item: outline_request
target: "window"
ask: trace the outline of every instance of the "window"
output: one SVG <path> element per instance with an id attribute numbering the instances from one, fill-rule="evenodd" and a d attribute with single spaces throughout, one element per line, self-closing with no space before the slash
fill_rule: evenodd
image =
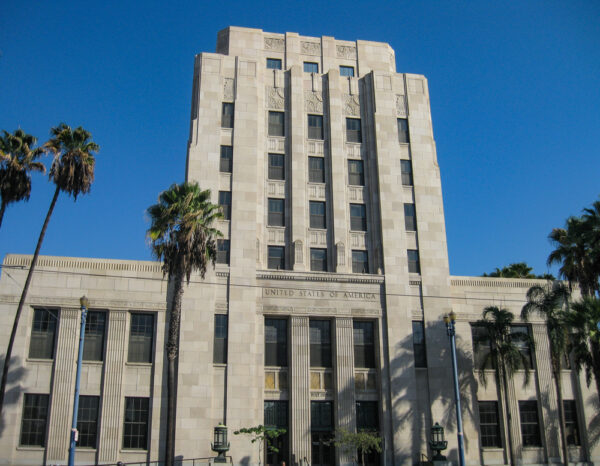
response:
<path id="1" fill-rule="evenodd" d="M 219 191 L 219 206 L 220 206 L 225 220 L 231 220 L 231 191 Z"/>
<path id="2" fill-rule="evenodd" d="M 284 226 L 284 199 L 280 199 L 268 198 L 268 226 Z"/>
<path id="3" fill-rule="evenodd" d="M 141 363 L 152 363 L 154 328 L 154 314 L 131 313 L 129 342 L 128 353 L 128 362 Z"/>
<path id="4" fill-rule="evenodd" d="M 356 401 L 356 425 L 358 431 L 378 431 L 379 429 L 378 402 L 376 401 Z"/>
<path id="5" fill-rule="evenodd" d="M 266 65 L 267 69 L 274 69 L 281 70 L 282 68 L 282 61 L 281 59 L 273 58 L 267 58 L 266 61 Z"/>
<path id="6" fill-rule="evenodd" d="M 229 264 L 230 256 L 230 241 L 227 239 L 217 239 L 217 252 L 216 263 L 223 264 Z"/>
<path id="7" fill-rule="evenodd" d="M 270 153 L 268 156 L 268 178 L 272 180 L 285 180 L 285 156 L 282 154 L 274 154 Z"/>
<path id="8" fill-rule="evenodd" d="M 408 263 L 408 267 L 409 273 L 415 273 L 419 274 L 421 273 L 420 266 L 419 254 L 418 250 L 407 250 Z"/>
<path id="9" fill-rule="evenodd" d="M 319 68 L 318 63 L 314 62 L 304 62 L 303 66 L 304 72 L 313 73 L 317 73 L 319 72 Z"/>
<path id="10" fill-rule="evenodd" d="M 287 367 L 287 319 L 281 319 L 265 318 L 265 366 Z"/>
<path id="11" fill-rule="evenodd" d="M 502 446 L 500 432 L 500 428 L 498 410 L 498 405 L 496 401 L 482 401 L 478 402 L 480 422 L 480 438 L 481 446 L 484 447 L 501 448 Z"/>
<path id="12" fill-rule="evenodd" d="M 331 322 L 328 320 L 315 320 L 311 319 L 309 323 L 310 328 L 309 332 L 310 338 L 310 367 L 331 367 Z"/>
<path id="13" fill-rule="evenodd" d="M 332 402 L 328 401 L 311 401 L 311 431 L 329 431 L 333 430 L 333 411 Z M 314 457 L 313 462 L 314 464 Z"/>
<path id="14" fill-rule="evenodd" d="M 145 450 L 147 449 L 149 417 L 149 398 L 133 397 L 125 397 L 125 413 L 123 433 L 123 449 L 136 449 Z"/>
<path id="15" fill-rule="evenodd" d="M 326 249 L 311 248 L 310 250 L 311 258 L 310 256 L 311 262 L 311 271 L 327 271 L 327 254 Z"/>
<path id="16" fill-rule="evenodd" d="M 335 449 L 331 440 L 333 439 L 333 409 L 332 402 L 328 401 L 311 401 L 311 463 L 315 465 L 331 465 L 335 464 Z"/>
<path id="17" fill-rule="evenodd" d="M 284 246 L 268 246 L 268 268 L 271 269 L 281 270 L 285 269 L 285 263 Z"/>
<path id="18" fill-rule="evenodd" d="M 339 69 L 340 73 L 340 76 L 353 77 L 355 76 L 354 66 L 346 66 L 340 65 Z"/>
<path id="19" fill-rule="evenodd" d="M 95 361 L 102 361 L 104 352 L 104 343 L 106 323 L 106 312 L 98 311 L 88 311 L 85 326 L 85 336 L 82 360 Z"/>
<path id="20" fill-rule="evenodd" d="M 354 357 L 354 368 L 375 368 L 374 326 L 373 321 L 359 321 L 355 320 L 353 323 L 353 335 Z"/>
<path id="21" fill-rule="evenodd" d="M 314 139 L 323 140 L 323 115 L 308 115 L 308 139 Z"/>
<path id="22" fill-rule="evenodd" d="M 233 146 L 228 146 L 220 145 L 220 172 L 228 173 L 232 173 L 232 164 Z"/>
<path id="23" fill-rule="evenodd" d="M 350 204 L 350 229 L 354 231 L 367 231 L 366 208 L 364 204 Z"/>
<path id="24" fill-rule="evenodd" d="M 222 103 L 222 114 L 221 127 L 226 128 L 233 128 L 234 120 L 234 103 Z"/>
<path id="25" fill-rule="evenodd" d="M 362 160 L 348 160 L 348 173 L 349 185 L 360 186 L 365 186 L 364 175 L 364 169 Z"/>
<path id="26" fill-rule="evenodd" d="M 417 231 L 417 227 L 415 205 L 414 203 L 404 203 L 404 207 L 405 227 L 406 231 Z"/>
<path id="27" fill-rule="evenodd" d="M 285 136 L 285 124 L 284 120 L 285 116 L 284 112 L 269 111 L 268 118 L 268 136 Z"/>
<path id="28" fill-rule="evenodd" d="M 326 221 L 325 202 L 315 201 L 309 201 L 310 217 L 310 228 L 326 229 Z"/>
<path id="29" fill-rule="evenodd" d="M 511 339 L 514 344 L 518 347 L 519 351 L 524 358 L 525 363 L 529 365 L 528 366 L 531 370 L 533 367 L 533 354 L 531 346 L 531 340 L 530 333 L 528 325 L 512 325 L 511 328 Z"/>
<path id="30" fill-rule="evenodd" d="M 362 142 L 361 129 L 361 120 L 354 118 L 346 118 L 346 136 L 347 142 L 360 143 Z"/>
<path id="31" fill-rule="evenodd" d="M 408 120 L 404 118 L 398 118 L 397 123 L 398 121 L 398 138 L 400 143 L 410 143 L 409 139 Z"/>
<path id="32" fill-rule="evenodd" d="M 24 394 L 22 422 L 20 440 L 20 445 L 25 446 L 45 446 L 48 414 L 49 395 L 43 394 Z"/>
<path id="33" fill-rule="evenodd" d="M 97 447 L 97 433 L 98 423 L 99 401 L 99 396 L 82 396 L 79 397 L 77 427 L 78 433 L 79 431 L 77 445 L 78 447 L 95 448 Z"/>
<path id="34" fill-rule="evenodd" d="M 267 439 L 268 445 L 265 445 L 266 453 L 265 451 L 266 465 L 278 465 L 283 463 L 288 464 L 288 446 L 289 442 L 288 409 L 288 401 L 264 401 L 264 426 L 281 429 L 286 429 L 286 433 L 279 436 L 274 439 Z"/>
<path id="35" fill-rule="evenodd" d="M 309 182 L 320 183 L 325 183 L 324 166 L 324 158 L 320 157 L 309 157 Z"/>
<path id="36" fill-rule="evenodd" d="M 415 367 L 420 368 L 427 368 L 427 363 L 426 350 L 424 332 L 424 321 L 412 321 L 413 340 L 413 344 L 414 356 Z"/>
<path id="37" fill-rule="evenodd" d="M 368 260 L 368 255 L 367 251 L 359 250 L 352 250 L 352 273 L 369 273 Z"/>
<path id="38" fill-rule="evenodd" d="M 541 446 L 538 412 L 537 407 L 537 401 L 519 401 L 519 406 L 522 441 L 523 447 L 537 446 Z"/>
<path id="39" fill-rule="evenodd" d="M 565 428 L 567 440 L 567 444 L 571 446 L 580 446 L 581 442 L 579 432 L 579 428 L 576 404 L 575 400 L 563 400 L 565 420 Z"/>
<path id="40" fill-rule="evenodd" d="M 401 177 L 403 186 L 412 186 L 413 184 L 412 164 L 410 160 L 401 160 Z"/>
<path id="41" fill-rule="evenodd" d="M 55 339 L 58 316 L 58 310 L 42 309 L 35 309 L 32 326 L 31 337 L 29 352 L 29 358 L 52 359 L 54 354 Z"/>
<path id="42" fill-rule="evenodd" d="M 213 363 L 218 364 L 227 364 L 227 350 L 228 320 L 228 316 L 223 314 L 216 314 L 214 320 L 214 335 L 213 358 Z"/>

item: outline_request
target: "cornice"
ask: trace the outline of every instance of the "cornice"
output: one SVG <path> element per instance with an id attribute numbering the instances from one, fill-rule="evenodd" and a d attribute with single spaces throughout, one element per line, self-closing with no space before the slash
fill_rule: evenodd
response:
<path id="1" fill-rule="evenodd" d="M 385 282 L 384 276 L 380 275 L 346 274 L 329 273 L 307 272 L 281 271 L 261 271 L 256 272 L 256 278 L 260 280 L 280 280 L 289 281 L 322 282 L 348 283 L 367 284 L 374 284 L 379 285 Z"/>

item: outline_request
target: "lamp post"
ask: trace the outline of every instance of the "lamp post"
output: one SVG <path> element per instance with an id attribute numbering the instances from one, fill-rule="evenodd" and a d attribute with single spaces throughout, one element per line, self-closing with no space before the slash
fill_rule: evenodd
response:
<path id="1" fill-rule="evenodd" d="M 80 336 L 77 363 L 74 402 L 71 433 L 70 438 L 70 445 L 68 463 L 69 466 L 74 466 L 76 443 L 78 439 L 77 425 L 80 384 L 80 378 L 84 343 L 85 333 L 85 328 L 87 313 L 87 309 L 89 302 L 85 295 L 80 298 L 81 314 Z"/>
<path id="2" fill-rule="evenodd" d="M 457 367 L 455 333 L 455 325 L 456 315 L 453 310 L 449 315 L 444 315 L 444 321 L 446 325 L 448 337 L 450 336 L 452 359 L 455 398 L 457 422 L 457 434 L 458 442 L 459 462 L 460 466 L 465 466 L 463 430 L 459 387 Z"/>
<path id="3" fill-rule="evenodd" d="M 224 424 L 220 423 L 214 428 L 214 443 L 211 443 L 211 449 L 219 454 L 215 457 L 213 463 L 226 463 L 227 461 L 225 454 L 229 449 L 230 445 L 227 439 L 227 428 Z"/>
<path id="4" fill-rule="evenodd" d="M 447 442 L 444 438 L 444 429 L 437 421 L 434 426 L 431 427 L 430 432 L 430 439 L 429 443 L 431 448 L 434 453 L 432 460 L 435 461 L 446 461 L 446 457 L 440 453 L 447 448 Z"/>

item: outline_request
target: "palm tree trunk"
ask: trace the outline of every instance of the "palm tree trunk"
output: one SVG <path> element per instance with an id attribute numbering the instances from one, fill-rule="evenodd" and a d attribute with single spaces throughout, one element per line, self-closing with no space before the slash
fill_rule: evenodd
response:
<path id="1" fill-rule="evenodd" d="M 568 466 L 569 460 L 568 449 L 566 436 L 565 425 L 565 419 L 564 406 L 562 392 L 562 382 L 560 369 L 559 367 L 559 371 L 554 371 L 554 376 L 558 402 L 558 408 L 560 428 L 560 432 L 564 464 Z"/>
<path id="2" fill-rule="evenodd" d="M 597 389 L 597 393 L 600 401 L 600 344 L 596 341 L 590 338 L 590 343 L 592 356 L 592 360 L 593 372 L 596 385 Z"/>
<path id="3" fill-rule="evenodd" d="M 505 407 L 507 415 L 507 431 L 508 437 L 507 441 L 509 449 L 509 460 L 511 465 L 513 466 L 517 463 L 515 461 L 514 450 L 514 446 L 512 434 L 512 416 L 510 410 L 508 392 L 508 384 L 505 367 L 503 361 L 500 364 L 501 369 L 500 378 L 502 379 L 504 387 L 504 399 Z"/>
<path id="4" fill-rule="evenodd" d="M 1 228 L 3 218 L 7 204 L 7 203 L 3 201 L 0 205 L 0 226 Z"/>
<path id="5" fill-rule="evenodd" d="M 18 325 L 32 278 L 35 267 L 37 263 L 39 254 L 51 216 L 55 207 L 60 190 L 57 186 L 48 211 L 41 231 L 24 286 L 15 316 L 10 338 L 5 358 L 2 379 L 0 387 L 0 417 L 2 412 L 6 388 L 8 374 L 14 341 L 16 336 Z"/>
<path id="6" fill-rule="evenodd" d="M 168 368 L 167 379 L 167 426 L 165 456 L 165 466 L 173 466 L 175 454 L 176 401 L 176 376 L 177 378 L 176 364 L 179 351 L 179 342 L 181 311 L 181 306 L 183 291 L 183 273 L 177 272 L 171 277 L 173 281 L 173 294 L 169 318 L 169 329 L 167 347 Z"/>

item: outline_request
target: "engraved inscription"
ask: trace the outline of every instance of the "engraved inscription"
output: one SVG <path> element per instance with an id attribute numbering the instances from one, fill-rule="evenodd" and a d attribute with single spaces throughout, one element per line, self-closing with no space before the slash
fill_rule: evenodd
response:
<path id="1" fill-rule="evenodd" d="M 342 300 L 374 301 L 378 298 L 376 293 L 352 291 L 341 291 L 333 290 L 329 291 L 325 290 L 313 290 L 265 287 L 263 290 L 263 297 L 274 297 L 297 298 L 326 298 Z"/>

